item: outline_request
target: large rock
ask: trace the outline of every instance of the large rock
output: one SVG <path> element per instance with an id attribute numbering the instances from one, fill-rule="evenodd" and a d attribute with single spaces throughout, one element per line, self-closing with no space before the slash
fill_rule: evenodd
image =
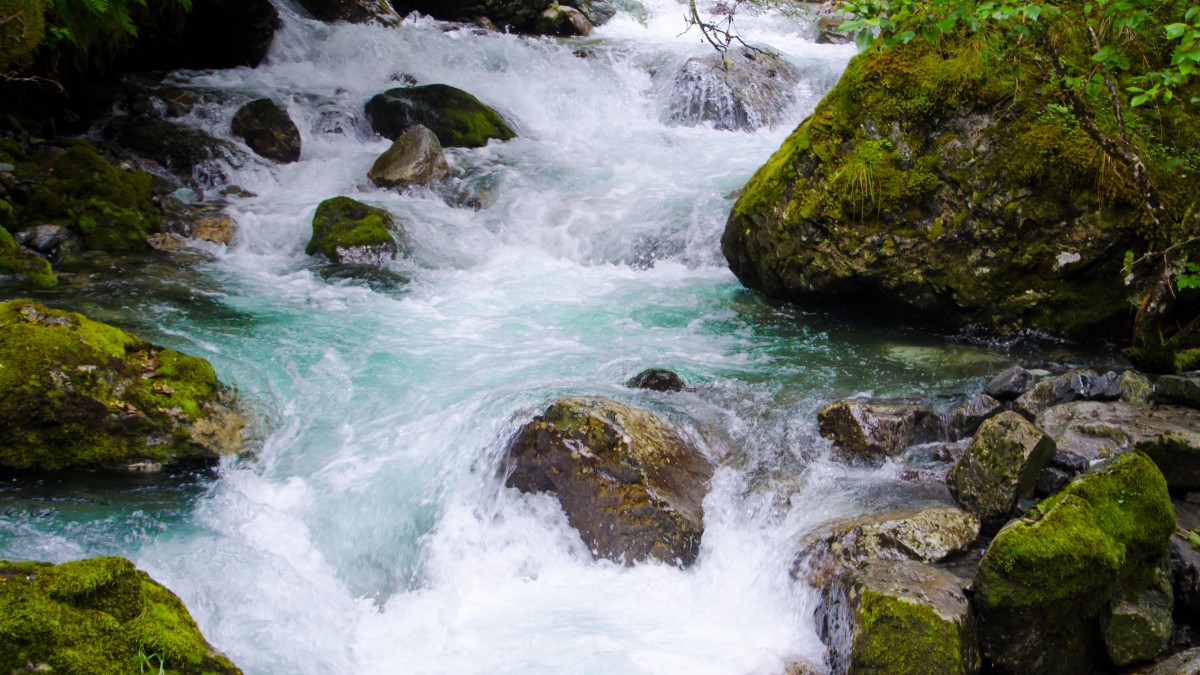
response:
<path id="1" fill-rule="evenodd" d="M 982 559 L 975 581 L 975 609 L 980 621 L 983 654 L 1003 673 L 1072 675 L 1097 671 L 1096 649 L 1100 644 L 1100 616 L 1122 589 L 1140 589 L 1138 581 L 1153 578 L 1176 524 L 1164 478 L 1148 457 L 1137 452 L 1120 456 L 1068 485 L 1063 491 L 1039 504 L 1029 515 L 1008 524 L 997 535 Z"/>
<path id="2" fill-rule="evenodd" d="M 1015 412 L 1005 412 L 989 419 L 982 424 L 963 457 L 958 460 L 947 476 L 947 486 L 961 507 L 979 517 L 986 527 L 994 528 L 1004 523 L 1013 512 L 1019 500 L 1032 494 L 1040 473 L 1049 464 L 1055 453 L 1054 441 Z"/>
<path id="3" fill-rule="evenodd" d="M 912 560 L 924 562 L 938 562 L 969 547 L 979 535 L 980 523 L 975 516 L 956 508 L 940 506 L 868 515 L 825 524 L 799 541 L 791 575 L 804 578 L 814 585 L 823 587 L 831 578 L 871 560 Z"/>
<path id="4" fill-rule="evenodd" d="M 184 675 L 234 675 L 242 672 L 205 640 L 182 601 L 124 558 L 91 558 L 59 564 L 0 561 L 0 672 L 95 673 L 169 672 Z"/>
<path id="5" fill-rule="evenodd" d="M 535 31 L 540 34 L 562 37 L 585 37 L 591 34 L 593 25 L 584 13 L 573 7 L 554 4 L 540 14 L 535 22 Z"/>
<path id="6" fill-rule="evenodd" d="M 557 401 L 521 429 L 509 443 L 506 484 L 526 492 L 554 492 L 570 522 L 596 556 L 631 564 L 651 558 L 686 566 L 696 559 L 703 531 L 703 502 L 714 467 L 684 435 L 653 413 L 608 400 L 593 398 L 568 398 Z"/>
<path id="7" fill-rule="evenodd" d="M 442 20 L 464 20 L 469 21 L 484 17 L 488 18 L 502 29 L 518 32 L 528 32 L 532 30 L 535 22 L 540 13 L 556 3 L 552 0 L 393 0 L 392 5 L 401 15 L 415 10 Z"/>
<path id="8" fill-rule="evenodd" d="M 282 163 L 289 163 L 299 161 L 301 153 L 301 137 L 298 129 L 286 111 L 273 100 L 266 98 L 253 101 L 242 106 L 233 117 L 231 129 L 233 135 L 243 140 L 251 150 L 260 156 Z"/>
<path id="9" fill-rule="evenodd" d="M 801 79 L 798 70 L 776 52 L 740 47 L 729 51 L 726 55 L 717 54 L 689 59 L 675 77 L 664 116 L 664 123 L 691 126 L 710 124 L 716 129 L 748 131 L 780 123 L 795 100 L 795 90 Z"/>
<path id="10" fill-rule="evenodd" d="M 395 139 L 416 125 L 424 125 L 436 134 L 443 147 L 483 147 L 490 139 L 508 140 L 517 136 L 500 115 L 467 92 L 444 84 L 432 84 L 422 86 L 395 88 L 375 96 L 366 104 L 365 112 L 375 132 L 389 139 Z"/>
<path id="11" fill-rule="evenodd" d="M 876 561 L 844 575 L 824 592 L 823 601 L 817 611 L 818 628 L 824 641 L 831 646 L 830 662 L 833 672 L 859 675 L 880 674 L 928 675 L 932 673 L 951 675 L 978 673 L 981 664 L 975 623 L 970 604 L 960 586 L 960 580 L 949 572 L 917 562 Z"/>
<path id="12" fill-rule="evenodd" d="M 1188 406 L 1188 407 L 1200 409 L 1200 373 L 1189 373 L 1181 375 L 1167 375 L 1160 377 L 1154 386 L 1153 397 L 1156 401 Z"/>
<path id="13" fill-rule="evenodd" d="M 318 206 L 312 222 L 313 234 L 306 248 L 307 255 L 322 254 L 334 263 L 362 266 L 374 266 L 381 265 L 396 259 L 401 251 L 393 234 L 398 227 L 390 212 L 343 196 L 325 200 Z"/>
<path id="14" fill-rule="evenodd" d="M 746 185 L 731 212 L 721 244 L 732 271 L 747 287 L 809 305 L 863 308 L 875 314 L 888 311 L 911 322 L 916 317 L 954 327 L 974 327 L 1012 334 L 1029 328 L 1084 341 L 1128 337 L 1136 309 L 1155 279 L 1136 275 L 1127 286 L 1119 252 L 1156 250 L 1143 236 L 1143 198 L 1132 180 L 1110 181 L 1112 162 L 1069 111 L 1059 106 L 1054 88 L 1026 87 L 1026 72 L 1009 64 L 1034 61 L 1028 41 L 998 41 L 982 48 L 976 37 L 948 35 L 934 46 L 920 39 L 885 47 L 879 42 L 853 59 L 837 85 Z M 1161 222 L 1187 222 L 1178 231 L 1193 231 L 1200 223 L 1195 179 L 1171 180 L 1166 158 L 1154 158 L 1150 170 L 1173 202 Z M 1154 147 L 1163 138 L 1197 140 L 1200 116 L 1193 110 L 1161 118 L 1157 112 L 1135 112 L 1148 126 L 1129 141 L 1139 147 Z"/>
<path id="15" fill-rule="evenodd" d="M 1122 393 L 1119 376 L 1111 371 L 1102 375 L 1086 370 L 1074 370 L 1055 377 L 1042 380 L 1016 399 L 1014 405 L 1016 410 L 1032 420 L 1051 406 L 1076 401 L 1114 401 L 1119 399 Z"/>
<path id="16" fill-rule="evenodd" d="M 937 440 L 943 433 L 941 421 L 933 412 L 922 406 L 905 403 L 863 402 L 851 400 L 842 400 L 824 406 L 818 413 L 818 424 L 821 435 L 832 441 L 836 453 L 847 460 L 878 463 L 912 445 Z"/>
<path id="17" fill-rule="evenodd" d="M 14 300 L 0 305 L 0 452 L 0 466 L 11 470 L 106 469 L 154 470 L 162 467 L 210 464 L 241 448 L 243 422 L 208 361 L 143 342 L 134 335 L 74 313 L 49 309 L 30 300 Z"/>
<path id="18" fill-rule="evenodd" d="M 299 4 L 303 7 L 318 20 L 330 22 L 337 21 L 344 21 L 352 23 L 364 23 L 372 21 L 377 21 L 390 24 L 396 22 L 399 18 L 386 0 L 299 0 Z"/>
<path id="19" fill-rule="evenodd" d="M 400 136 L 386 152 L 377 159 L 369 172 L 369 177 L 376 186 L 387 188 L 403 188 L 414 185 L 430 186 L 450 175 L 450 168 L 437 137 L 432 131 L 421 125 L 417 125 Z"/>
<path id="20" fill-rule="evenodd" d="M 269 0 L 192 0 L 192 10 L 178 20 L 169 19 L 140 26 L 138 38 L 129 52 L 120 59 L 120 65 L 129 70 L 219 69 L 243 66 L 255 67 L 265 59 L 279 24 L 278 12 Z"/>

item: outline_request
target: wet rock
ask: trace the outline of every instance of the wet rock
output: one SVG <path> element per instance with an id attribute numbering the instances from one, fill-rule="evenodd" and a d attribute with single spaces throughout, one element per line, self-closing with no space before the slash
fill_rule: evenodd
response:
<path id="1" fill-rule="evenodd" d="M 686 386 L 682 378 L 670 370 L 654 368 L 650 368 L 639 373 L 626 382 L 626 386 L 631 388 L 644 389 L 662 392 L 676 392 L 684 390 Z"/>
<path id="2" fill-rule="evenodd" d="M 1061 469 L 1073 477 L 1086 471 L 1090 468 L 1090 460 L 1075 453 L 1060 450 L 1056 452 L 1051 462 L 1051 465 Z"/>
<path id="3" fill-rule="evenodd" d="M 16 278 L 33 286 L 46 288 L 56 286 L 58 281 L 48 261 L 32 253 L 22 250 L 17 242 L 7 230 L 0 226 L 0 279 Z"/>
<path id="4" fill-rule="evenodd" d="M 242 66 L 255 67 L 265 59 L 279 24 L 279 14 L 269 0 L 193 0 L 191 10 L 178 21 L 164 21 L 139 26 L 139 35 L 132 48 L 119 62 L 128 70 L 222 69 Z"/>
<path id="5" fill-rule="evenodd" d="M 986 393 L 996 399 L 1002 401 L 1014 400 L 1031 389 L 1038 382 L 1035 374 L 1018 365 L 1014 365 L 994 377 L 985 388 Z"/>
<path id="6" fill-rule="evenodd" d="M 784 120 L 784 114 L 795 101 L 795 87 L 801 82 L 799 72 L 778 53 L 741 47 L 727 52 L 725 56 L 715 53 L 706 57 L 689 59 L 675 77 L 663 117 L 665 124 L 691 126 L 710 124 L 716 129 L 749 131 L 778 124 Z"/>
<path id="7" fill-rule="evenodd" d="M 1180 375 L 1165 375 L 1159 378 L 1154 386 L 1153 395 L 1154 400 L 1158 402 L 1181 405 L 1200 410 L 1200 373 L 1187 373 Z"/>
<path id="8" fill-rule="evenodd" d="M 234 222 L 232 218 L 223 214 L 214 214 L 200 217 L 194 222 L 191 235 L 194 239 L 227 245 L 232 243 L 234 232 Z"/>
<path id="9" fill-rule="evenodd" d="M 928 565 L 909 561 L 876 561 L 846 574 L 823 592 L 823 601 L 817 611 L 818 631 L 831 649 L 830 662 L 833 672 L 854 674 L 885 673 L 926 674 L 930 673 L 965 674 L 978 672 L 981 664 L 976 638 L 976 628 L 971 606 L 953 574 Z"/>
<path id="10" fill-rule="evenodd" d="M 1169 570 L 1164 562 L 1142 589 L 1123 590 L 1113 601 L 1101 617 L 1102 636 L 1111 661 L 1119 666 L 1152 660 L 1166 653 L 1175 626 L 1172 618 L 1173 600 Z"/>
<path id="11" fill-rule="evenodd" d="M 194 179 L 202 185 L 209 186 L 227 182 L 226 171 L 220 164 L 227 162 L 235 166 L 239 165 L 244 157 L 243 153 L 229 143 L 215 138 L 201 130 L 151 118 L 139 118 L 119 117 L 108 123 L 103 132 L 107 139 L 144 157 L 154 160 L 165 168 Z"/>
<path id="12" fill-rule="evenodd" d="M 431 130 L 419 124 L 401 135 L 385 153 L 378 158 L 370 170 L 369 177 L 377 187 L 402 189 L 413 185 L 430 186 L 450 176 L 450 168 L 437 137 Z"/>
<path id="13" fill-rule="evenodd" d="M 957 408 L 953 413 L 950 424 L 950 430 L 953 437 L 958 438 L 965 438 L 973 435 L 985 420 L 996 415 L 1004 410 L 1003 404 L 995 398 L 985 393 L 974 396 Z"/>
<path id="14" fill-rule="evenodd" d="M 937 445 L 933 450 L 931 456 L 935 461 L 955 463 L 966 453 L 972 438 L 964 438 L 957 441 Z"/>
<path id="15" fill-rule="evenodd" d="M 363 23 L 374 21 L 389 24 L 399 21 L 399 17 L 386 1 L 379 0 L 299 0 L 300 5 L 318 20 L 329 22 L 342 21 L 353 23 Z"/>
<path id="16" fill-rule="evenodd" d="M 835 576 L 871 560 L 912 560 L 924 562 L 938 562 L 969 547 L 979 535 L 980 523 L 975 516 L 954 507 L 938 506 L 870 515 L 828 523 L 802 538 L 797 545 L 797 553 L 793 560 L 792 575 L 798 578 L 803 577 L 815 586 L 822 586 Z"/>
<path id="17" fill-rule="evenodd" d="M 289 163 L 299 161 L 301 154 L 301 138 L 297 127 L 284 109 L 271 99 L 263 98 L 248 103 L 241 107 L 233 117 L 231 130 L 233 135 L 243 140 L 251 150 L 260 156 L 281 163 Z"/>
<path id="18" fill-rule="evenodd" d="M 379 266 L 396 259 L 401 251 L 392 233 L 399 227 L 390 213 L 382 209 L 364 204 L 348 197 L 337 197 L 323 201 L 318 207 L 312 222 L 313 234 L 305 250 L 308 255 L 322 254 L 335 263 L 359 266 Z"/>
<path id="19" fill-rule="evenodd" d="M 1159 465 L 1172 488 L 1184 490 L 1200 488 L 1200 411 L 1187 407 L 1118 402 L 1106 403 L 1081 401 L 1052 407 L 1037 419 L 1038 426 L 1054 439 L 1060 450 L 1091 460 L 1108 457 L 1133 449 L 1145 452 Z"/>
<path id="20" fill-rule="evenodd" d="M 318 135 L 339 135 L 365 141 L 373 137 L 373 133 L 366 122 L 353 110 L 337 103 L 330 102 L 322 104 L 317 107 L 318 116 L 312 127 L 312 133 Z"/>
<path id="21" fill-rule="evenodd" d="M 52 310 L 30 300 L 14 300 L 0 305 L 0 400 L 0 466 L 11 470 L 126 469 L 137 466 L 161 467 L 214 464 L 221 456 L 241 450 L 243 420 L 207 361 L 144 342 L 134 335 L 74 313 Z"/>
<path id="22" fill-rule="evenodd" d="M 82 245 L 82 240 L 79 234 L 63 226 L 52 224 L 46 224 L 16 233 L 14 237 L 19 244 L 53 261 L 60 261 L 79 250 Z"/>
<path id="23" fill-rule="evenodd" d="M 554 4 L 539 15 L 535 23 L 535 31 L 540 34 L 562 37 L 585 37 L 591 34 L 593 27 L 588 18 L 579 10 L 568 6 Z"/>
<path id="24" fill-rule="evenodd" d="M 608 0 L 584 0 L 575 4 L 593 26 L 599 26 L 603 25 L 613 18 L 616 14 L 616 8 L 614 4 Z"/>
<path id="25" fill-rule="evenodd" d="M 1001 672 L 1068 675 L 1097 672 L 1090 647 L 1100 640 L 1099 618 L 1119 591 L 1123 580 L 1151 578 L 1161 561 L 1176 525 L 1164 478 L 1151 461 L 1141 453 L 1131 453 L 1099 465 L 1027 514 L 1002 528 L 985 553 L 976 576 L 974 606 L 979 618 L 983 653 Z"/>
<path id="26" fill-rule="evenodd" d="M 242 673 L 237 667 L 205 640 L 185 606 L 172 592 L 146 575 L 125 558 L 91 558 L 54 565 L 48 563 L 0 561 L 0 640 L 5 648 L 0 653 L 0 669 L 5 672 L 118 673 L 136 672 L 139 654 L 154 654 L 162 660 L 153 664 L 168 672 L 184 675 L 232 675 Z"/>
<path id="27" fill-rule="evenodd" d="M 839 30 L 845 18 L 837 16 L 822 16 L 817 18 L 816 27 L 817 35 L 814 41 L 818 44 L 847 44 L 854 41 L 854 33 L 842 32 Z"/>
<path id="28" fill-rule="evenodd" d="M 878 463 L 910 446 L 935 440 L 943 433 L 940 419 L 927 408 L 915 404 L 874 402 L 868 403 L 851 400 L 842 400 L 824 406 L 818 413 L 818 424 L 821 435 L 833 442 L 835 451 L 839 456 L 850 461 Z"/>
<path id="29" fill-rule="evenodd" d="M 515 32 L 530 32 L 538 15 L 553 4 L 553 0 L 393 0 L 392 5 L 402 16 L 414 10 L 438 19 L 454 21 L 461 20 L 467 21 L 486 17 L 505 30 Z"/>
<path id="30" fill-rule="evenodd" d="M 1200 534 L 1194 531 L 1200 527 L 1200 521 L 1195 514 L 1195 508 L 1191 505 L 1174 502 L 1179 527 L 1171 538 L 1169 546 L 1170 564 L 1173 583 L 1174 596 L 1180 614 L 1186 619 L 1193 622 L 1200 618 Z"/>
<path id="31" fill-rule="evenodd" d="M 1038 478 L 1035 488 L 1034 494 L 1039 497 L 1046 497 L 1055 493 L 1067 485 L 1071 479 L 1071 475 L 1066 471 L 1060 468 L 1052 466 L 1047 466 L 1041 473 Z"/>
<path id="32" fill-rule="evenodd" d="M 1078 370 L 1039 382 L 1026 393 L 1017 398 L 1015 408 L 1031 420 L 1052 406 L 1075 401 L 1114 401 L 1120 398 L 1121 392 L 1118 375 L 1110 371 L 1102 376 L 1092 371 Z"/>
<path id="33" fill-rule="evenodd" d="M 503 141 L 514 138 L 516 134 L 499 114 L 465 91 L 441 83 L 421 86 L 394 88 L 375 96 L 366 104 L 365 113 L 375 132 L 389 139 L 395 139 L 416 125 L 422 125 L 434 132 L 443 147 L 483 147 L 491 138 Z"/>
<path id="34" fill-rule="evenodd" d="M 524 492 L 554 492 L 570 522 L 596 557 L 632 564 L 652 558 L 685 566 L 696 560 L 703 531 L 703 502 L 714 467 L 684 435 L 653 413 L 599 398 L 568 398 L 557 401 L 521 429 L 509 444 L 506 484 Z"/>
<path id="35" fill-rule="evenodd" d="M 1143 403 L 1149 401 L 1153 391 L 1153 385 L 1147 377 L 1133 370 L 1126 370 L 1119 376 L 1118 385 L 1121 393 L 1119 399 L 1126 402 Z"/>
<path id="36" fill-rule="evenodd" d="M 980 518 L 986 528 L 994 528 L 1004 523 L 1013 512 L 1019 500 L 1032 494 L 1039 475 L 1055 454 L 1055 445 L 1053 440 L 1022 417 L 1012 412 L 1004 412 L 984 422 L 973 439 L 966 454 L 952 468 L 947 477 L 947 486 L 960 506 Z"/>

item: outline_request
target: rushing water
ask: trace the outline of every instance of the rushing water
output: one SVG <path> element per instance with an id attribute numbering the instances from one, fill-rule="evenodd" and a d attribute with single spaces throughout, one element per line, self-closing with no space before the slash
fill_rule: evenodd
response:
<path id="1" fill-rule="evenodd" d="M 174 262 L 117 262 L 110 274 L 73 280 L 70 291 L 41 298 L 129 328 L 149 339 L 207 357 L 264 419 L 259 451 L 179 487 L 156 482 L 13 482 L 0 487 L 0 557 L 59 561 L 104 554 L 126 555 L 182 596 L 209 639 L 249 673 L 773 673 L 795 660 L 819 664 L 823 653 L 811 617 L 817 593 L 788 577 L 794 538 L 829 517 L 946 498 L 942 489 L 905 481 L 897 463 L 873 470 L 839 467 L 814 429 L 820 404 L 854 394 L 890 396 L 922 392 L 939 402 L 982 387 L 983 378 L 1015 358 L 1007 349 L 846 322 L 766 302 L 739 286 L 720 258 L 719 237 L 735 192 L 834 82 L 853 47 L 814 45 L 798 24 L 771 16 L 744 22 L 744 30 L 779 49 L 806 74 L 787 124 L 751 134 L 662 124 L 672 76 L 688 57 L 708 54 L 695 33 L 682 35 L 682 5 L 654 0 L 645 15 L 623 12 L 592 39 L 576 43 L 491 34 L 411 18 L 397 28 L 318 24 L 281 2 L 284 25 L 266 65 L 253 69 L 172 75 L 173 82 L 222 102 L 199 107 L 187 121 L 226 138 L 233 111 L 243 101 L 266 95 L 285 103 L 303 133 L 303 160 L 287 167 L 252 161 L 230 171 L 229 180 L 257 196 L 231 198 L 225 209 L 240 225 L 235 243 Z M 506 441 L 518 426 L 560 394 L 602 395 L 659 411 L 681 425 L 720 465 L 705 503 L 706 530 L 699 561 L 688 571 L 657 563 L 628 568 L 592 559 L 553 498 L 507 490 L 496 473 Z M 346 117 L 404 75 L 467 89 L 517 123 L 518 140 L 448 153 L 465 185 L 488 196 L 485 209 L 455 208 L 433 193 L 372 189 L 365 172 L 389 143 L 354 131 Z M 409 233 L 414 256 L 396 267 L 408 282 L 337 278 L 303 253 L 316 204 L 340 193 L 388 208 Z M 620 383 L 649 365 L 672 368 L 694 386 L 683 394 L 629 391 Z M 325 133 L 338 118 L 348 133 Z"/>

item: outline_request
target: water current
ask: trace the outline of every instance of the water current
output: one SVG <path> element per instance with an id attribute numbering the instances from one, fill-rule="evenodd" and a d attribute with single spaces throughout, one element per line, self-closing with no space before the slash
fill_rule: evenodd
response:
<path id="1" fill-rule="evenodd" d="M 652 0 L 637 12 L 628 5 L 590 39 L 576 42 L 493 34 L 412 17 L 396 27 L 320 24 L 280 1 L 283 24 L 266 64 L 254 69 L 173 73 L 170 84 L 212 95 L 186 121 L 224 138 L 239 103 L 267 95 L 285 104 L 303 134 L 303 161 L 282 167 L 252 160 L 228 171 L 228 179 L 255 196 L 230 197 L 223 208 L 239 225 L 234 243 L 165 262 L 117 261 L 109 274 L 75 281 L 69 294 L 38 296 L 207 359 L 264 421 L 255 455 L 223 463 L 216 474 L 165 487 L 159 481 L 6 483 L 0 489 L 0 557 L 62 561 L 97 555 L 126 555 L 183 598 L 208 638 L 249 673 L 778 673 L 794 660 L 820 664 L 823 651 L 811 616 L 819 595 L 789 577 L 794 538 L 829 518 L 895 506 L 949 500 L 942 487 L 907 480 L 898 462 L 870 469 L 839 466 L 814 428 L 818 406 L 839 397 L 924 395 L 943 408 L 1019 356 L 1047 362 L 1071 357 L 1023 344 L 989 344 L 857 323 L 770 302 L 743 288 L 726 268 L 718 243 L 734 194 L 835 82 L 854 47 L 814 44 L 810 28 L 781 17 L 745 17 L 742 32 L 781 51 L 805 76 L 783 125 L 750 133 L 663 124 L 673 76 L 688 57 L 710 54 L 695 32 L 683 34 L 682 4 Z M 595 562 L 551 496 L 528 496 L 506 488 L 497 472 L 507 440 L 521 423 L 563 394 L 600 395 L 655 410 L 674 421 L 720 464 L 705 505 L 703 550 L 693 568 Z M 482 210 L 452 206 L 432 192 L 395 193 L 370 187 L 366 169 L 389 145 L 359 125 L 364 101 L 406 76 L 467 89 L 516 123 L 519 139 L 447 154 L 466 186 L 488 197 Z M 405 282 L 332 276 L 303 251 L 318 202 L 344 194 L 389 209 L 409 233 L 412 255 L 395 269 Z M 692 386 L 685 393 L 661 394 L 626 389 L 621 383 L 650 365 L 674 369 Z"/>

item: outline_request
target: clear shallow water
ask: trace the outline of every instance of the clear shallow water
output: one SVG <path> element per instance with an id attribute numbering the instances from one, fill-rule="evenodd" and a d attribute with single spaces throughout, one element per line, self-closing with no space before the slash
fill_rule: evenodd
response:
<path id="1" fill-rule="evenodd" d="M 745 31 L 780 49 L 808 74 L 787 125 L 751 134 L 669 127 L 660 122 L 673 71 L 688 57 L 708 55 L 695 34 L 680 36 L 682 8 L 670 0 L 653 0 L 644 23 L 622 13 L 576 56 L 578 44 L 477 33 L 422 19 L 394 28 L 317 25 L 281 4 L 284 25 L 267 64 L 255 70 L 175 74 L 175 83 L 226 101 L 201 108 L 188 121 L 224 137 L 237 104 L 268 95 L 286 104 L 304 136 L 303 161 L 281 168 L 251 161 L 229 177 L 258 196 L 232 199 L 225 208 L 240 226 L 235 244 L 176 262 L 126 260 L 108 274 L 74 281 L 74 290 L 45 298 L 206 358 L 264 418 L 261 450 L 174 490 L 161 484 L 57 481 L 0 484 L 0 556 L 58 561 L 108 553 L 128 556 L 182 596 L 210 640 L 251 673 L 771 673 L 795 659 L 819 664 L 822 652 L 811 618 L 816 593 L 788 579 L 794 537 L 830 517 L 945 497 L 940 490 L 903 481 L 897 464 L 870 471 L 837 466 L 814 428 L 819 405 L 846 395 L 926 395 L 943 406 L 1019 356 L 1053 361 L 1057 355 L 952 341 L 913 330 L 864 326 L 769 303 L 742 288 L 723 265 L 718 240 L 736 191 L 836 79 L 852 48 L 812 45 L 797 26 L 769 17 L 745 21 Z M 593 560 L 551 497 L 518 495 L 495 474 L 513 430 L 560 394 L 604 395 L 658 411 L 675 421 L 721 464 L 705 504 L 706 529 L 701 557 L 689 571 L 648 563 L 632 569 Z M 365 173 L 387 141 L 315 132 L 323 111 L 354 112 L 401 74 L 463 87 L 516 121 L 520 139 L 449 154 L 468 182 L 492 200 L 483 210 L 453 208 L 431 193 L 390 193 L 369 187 Z M 397 266 L 411 282 L 393 285 L 332 278 L 303 253 L 316 204 L 340 193 L 387 207 L 410 233 L 414 258 Z M 675 369 L 694 387 L 673 396 L 627 390 L 620 383 L 649 365 Z"/>

